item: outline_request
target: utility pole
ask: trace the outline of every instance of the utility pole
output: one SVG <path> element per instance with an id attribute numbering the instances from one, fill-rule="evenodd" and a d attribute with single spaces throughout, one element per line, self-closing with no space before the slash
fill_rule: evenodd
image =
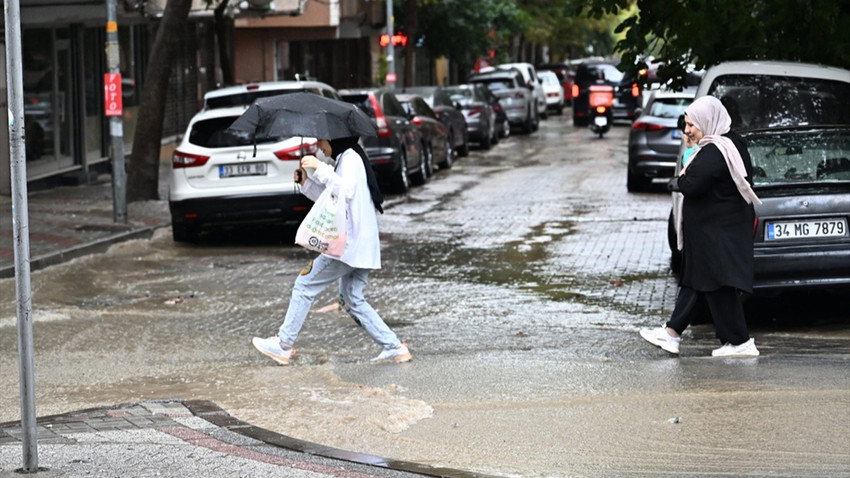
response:
<path id="1" fill-rule="evenodd" d="M 393 6 L 393 0 L 387 0 L 387 33 L 389 41 L 387 47 L 387 56 L 388 68 L 386 80 L 387 87 L 391 89 L 395 87 L 396 80 L 394 52 L 394 29 Z"/>
<path id="2" fill-rule="evenodd" d="M 122 89 L 120 65 L 117 18 L 116 0 L 106 0 L 107 11 L 106 38 L 106 52 L 108 72 L 104 76 L 105 98 L 105 115 L 110 118 L 111 152 L 113 192 L 113 212 L 114 222 L 127 223 L 127 205 L 126 201 L 127 189 L 123 134 Z"/>
<path id="3" fill-rule="evenodd" d="M 28 202 L 26 172 L 25 123 L 23 100 L 22 56 L 19 0 L 5 0 L 6 81 L 9 116 L 8 121 L 10 158 L 16 291 L 18 344 L 19 353 L 23 465 L 21 472 L 34 473 L 38 471 L 38 464 L 34 376 L 30 255 L 29 244 Z"/>

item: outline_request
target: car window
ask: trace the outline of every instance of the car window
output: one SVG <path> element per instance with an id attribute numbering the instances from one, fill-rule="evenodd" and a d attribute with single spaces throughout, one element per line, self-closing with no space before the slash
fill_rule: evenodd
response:
<path id="1" fill-rule="evenodd" d="M 352 94 L 350 95 L 345 95 L 341 98 L 345 101 L 356 105 L 368 115 L 372 118 L 376 118 L 376 114 L 371 101 L 369 99 L 369 94 Z"/>
<path id="2" fill-rule="evenodd" d="M 447 88 L 446 91 L 453 103 L 454 102 L 466 103 L 471 100 L 473 95 L 472 90 L 465 88 Z"/>
<path id="3" fill-rule="evenodd" d="M 504 79 L 488 79 L 486 80 L 476 80 L 476 83 L 480 83 L 486 85 L 491 91 L 495 91 L 505 89 L 509 89 L 516 88 L 514 84 L 510 80 Z"/>
<path id="4" fill-rule="evenodd" d="M 692 99 L 686 98 L 656 98 L 649 107 L 647 115 L 663 118 L 678 118 L 685 113 L 685 110 L 692 101 Z"/>
<path id="5" fill-rule="evenodd" d="M 838 124 L 850 124 L 850 83 L 818 79 L 760 75 L 725 75 L 717 78 L 710 87 L 708 93 L 718 98 L 723 102 L 732 118 L 732 128 L 738 130 L 788 126 Z"/>
<path id="6" fill-rule="evenodd" d="M 801 130 L 762 131 L 745 134 L 753 166 L 753 181 L 755 186 L 784 185 L 796 183 L 825 183 L 837 181 L 850 181 L 850 130 L 842 129 L 818 128 Z"/>
<path id="7" fill-rule="evenodd" d="M 188 140 L 191 144 L 207 148 L 217 148 L 237 146 L 253 144 L 253 141 L 247 137 L 239 137 L 235 135 L 224 132 L 237 118 L 237 116 L 229 117 L 217 117 L 198 121 L 193 124 L 189 133 Z M 259 140 L 258 143 L 274 142 L 284 138 Z"/>
<path id="8" fill-rule="evenodd" d="M 394 95 L 390 94 L 384 94 L 382 98 L 382 105 L 383 113 L 388 116 L 399 116 L 403 117 L 406 116 L 406 112 Z"/>

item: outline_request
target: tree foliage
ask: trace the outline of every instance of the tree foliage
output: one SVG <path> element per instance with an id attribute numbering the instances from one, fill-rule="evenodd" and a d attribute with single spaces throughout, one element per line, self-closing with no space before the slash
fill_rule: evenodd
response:
<path id="1" fill-rule="evenodd" d="M 594 18 L 628 9 L 632 4 L 636 4 L 636 12 L 624 20 L 616 29 L 625 35 L 617 44 L 617 51 L 621 53 L 621 69 L 633 71 L 646 65 L 646 57 L 650 56 L 663 63 L 658 75 L 675 87 L 683 87 L 689 65 L 702 69 L 723 61 L 740 60 L 778 60 L 808 62 L 843 67 L 850 65 L 850 3 L 831 0 L 592 0 L 584 6 L 584 13 Z"/>

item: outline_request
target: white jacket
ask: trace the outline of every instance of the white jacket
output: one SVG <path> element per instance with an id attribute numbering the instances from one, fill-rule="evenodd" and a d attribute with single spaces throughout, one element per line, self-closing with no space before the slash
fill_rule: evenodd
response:
<path id="1" fill-rule="evenodd" d="M 339 188 L 346 202 L 346 212 L 347 238 L 343 255 L 337 259 L 353 267 L 363 269 L 380 269 L 381 265 L 379 234 L 377 212 L 372 201 L 362 160 L 356 151 L 349 149 L 339 155 L 335 169 L 323 162 L 301 187 L 301 193 L 315 202 L 326 187 Z"/>

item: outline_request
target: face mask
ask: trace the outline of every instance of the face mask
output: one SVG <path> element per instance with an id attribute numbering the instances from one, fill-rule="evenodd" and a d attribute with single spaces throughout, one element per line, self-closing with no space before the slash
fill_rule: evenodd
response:
<path id="1" fill-rule="evenodd" d="M 326 156 L 324 152 L 320 149 L 316 152 L 315 157 L 321 161 L 332 166 L 335 165 L 335 161 L 333 158 Z"/>

